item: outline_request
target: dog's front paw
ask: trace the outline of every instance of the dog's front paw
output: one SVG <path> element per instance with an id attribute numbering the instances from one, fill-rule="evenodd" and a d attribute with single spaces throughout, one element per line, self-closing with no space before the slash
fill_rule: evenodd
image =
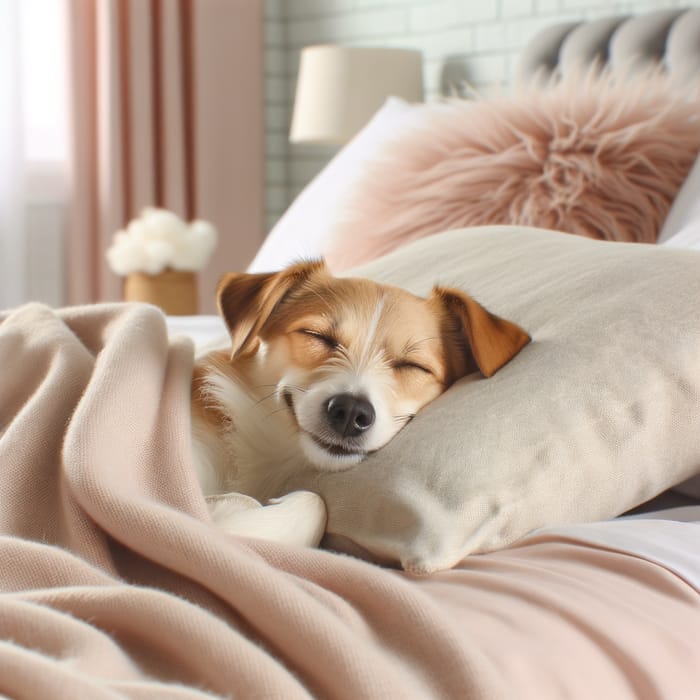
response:
<path id="1" fill-rule="evenodd" d="M 318 494 L 308 491 L 295 491 L 279 498 L 270 499 L 266 508 L 279 509 L 280 516 L 289 526 L 288 538 L 281 540 L 297 544 L 316 547 L 320 542 L 324 534 L 327 521 L 327 511 L 324 501 Z"/>
<path id="2" fill-rule="evenodd" d="M 220 495 L 207 500 L 212 519 L 220 527 L 229 533 L 249 537 L 255 537 L 284 543 L 314 547 L 318 545 L 324 533 L 327 518 L 326 507 L 321 497 L 314 493 L 306 491 L 297 491 L 269 501 L 267 505 L 262 505 L 250 497 L 235 493 Z"/>

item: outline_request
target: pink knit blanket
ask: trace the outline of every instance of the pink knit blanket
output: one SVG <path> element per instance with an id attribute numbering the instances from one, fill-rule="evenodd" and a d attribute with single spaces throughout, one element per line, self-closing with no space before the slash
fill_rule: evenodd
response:
<path id="1" fill-rule="evenodd" d="M 544 540 L 468 560 L 454 570 L 420 579 L 331 553 L 228 537 L 211 524 L 191 463 L 189 445 L 189 387 L 192 359 L 190 343 L 168 341 L 163 317 L 152 307 L 133 305 L 94 306 L 54 311 L 37 304 L 0 315 L 0 695 L 16 698 L 261 698 L 485 698 L 695 697 L 700 656 L 700 597 L 686 582 L 653 562 L 572 542 Z"/>

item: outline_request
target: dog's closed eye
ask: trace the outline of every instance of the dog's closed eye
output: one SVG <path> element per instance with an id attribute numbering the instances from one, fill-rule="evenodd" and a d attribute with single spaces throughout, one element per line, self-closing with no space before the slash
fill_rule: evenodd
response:
<path id="1" fill-rule="evenodd" d="M 399 371 L 404 370 L 415 370 L 420 371 L 426 374 L 433 374 L 432 370 L 425 366 L 414 361 L 406 360 L 397 360 L 392 363 L 392 368 Z"/>
<path id="2" fill-rule="evenodd" d="M 298 332 L 315 340 L 325 345 L 329 349 L 334 350 L 339 346 L 339 342 L 331 335 L 318 331 L 310 329 L 300 329 Z"/>

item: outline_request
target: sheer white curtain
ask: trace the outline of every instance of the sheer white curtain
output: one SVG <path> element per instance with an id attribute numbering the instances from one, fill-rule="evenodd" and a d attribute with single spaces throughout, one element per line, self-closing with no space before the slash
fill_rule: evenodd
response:
<path id="1" fill-rule="evenodd" d="M 9 308 L 34 298 L 58 305 L 62 302 L 63 266 L 62 257 L 68 170 L 67 118 L 67 35 L 64 0 L 0 0 L 0 308 Z"/>
<path id="2" fill-rule="evenodd" d="M 20 20 L 19 3 L 14 0 L 0 0 L 0 308 L 15 306 L 24 300 L 25 284 L 23 225 L 24 180 L 22 146 L 24 142 L 22 118 L 22 100 L 20 80 L 20 52 L 19 29 Z"/>

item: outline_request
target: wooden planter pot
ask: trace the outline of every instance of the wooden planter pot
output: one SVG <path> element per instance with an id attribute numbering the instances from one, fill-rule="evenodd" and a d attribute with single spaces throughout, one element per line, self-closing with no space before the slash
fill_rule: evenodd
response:
<path id="1" fill-rule="evenodd" d="M 195 315 L 198 309 L 197 286 L 196 276 L 194 272 L 167 269 L 158 275 L 149 275 L 145 273 L 133 273 L 127 276 L 125 282 L 124 295 L 126 301 L 146 302 L 158 306 L 168 315 Z"/>

